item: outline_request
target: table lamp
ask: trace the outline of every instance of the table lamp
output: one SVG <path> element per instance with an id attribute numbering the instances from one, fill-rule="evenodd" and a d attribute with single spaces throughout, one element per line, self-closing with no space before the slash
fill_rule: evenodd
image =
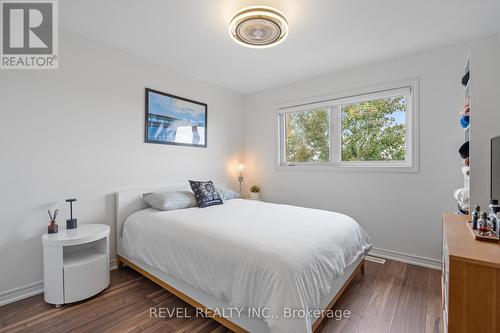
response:
<path id="1" fill-rule="evenodd" d="M 73 211 L 72 206 L 73 208 L 73 202 L 75 202 L 77 200 L 73 198 L 74 199 L 66 199 L 66 203 L 67 201 L 70 205 L 70 219 L 67 219 L 66 222 L 66 228 L 69 229 L 73 229 L 77 228 L 77 219 L 75 218 L 73 218 Z"/>
<path id="2" fill-rule="evenodd" d="M 244 168 L 244 164 L 242 163 L 241 162 L 238 166 L 239 172 L 238 183 L 239 181 L 239 191 L 241 196 L 243 197 L 242 189 L 243 177 L 242 172 Z"/>

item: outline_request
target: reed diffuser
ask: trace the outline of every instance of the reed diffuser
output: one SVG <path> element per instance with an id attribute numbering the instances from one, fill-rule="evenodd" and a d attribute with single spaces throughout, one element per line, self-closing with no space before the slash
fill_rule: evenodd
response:
<path id="1" fill-rule="evenodd" d="M 50 210 L 48 210 L 48 214 L 50 219 L 50 221 L 48 225 L 48 232 L 49 234 L 53 234 L 58 232 L 58 225 L 56 224 L 56 220 L 59 210 L 60 209 L 55 209 L 53 213 L 52 214 Z"/>

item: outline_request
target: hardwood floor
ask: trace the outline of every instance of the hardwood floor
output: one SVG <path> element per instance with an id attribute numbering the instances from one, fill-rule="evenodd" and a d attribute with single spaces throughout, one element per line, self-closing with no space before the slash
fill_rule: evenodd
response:
<path id="1" fill-rule="evenodd" d="M 195 332 L 220 333 L 231 332 L 210 318 L 196 318 L 195 309 L 127 267 L 111 271 L 111 284 L 108 289 L 88 300 L 56 309 L 44 302 L 42 294 L 0 307 L 0 332 L 90 332 L 94 333 L 109 332 L 165 332 L 188 333 Z M 358 276 L 335 305 L 334 310 L 351 310 L 351 318 L 341 320 L 325 319 L 318 332 L 324 333 L 345 332 L 436 333 L 442 332 L 440 275 L 439 271 L 391 261 L 382 264 L 366 261 L 365 277 Z M 193 318 L 180 318 L 174 316 L 168 319 L 150 318 L 150 307 L 171 309 L 180 308 Z"/>

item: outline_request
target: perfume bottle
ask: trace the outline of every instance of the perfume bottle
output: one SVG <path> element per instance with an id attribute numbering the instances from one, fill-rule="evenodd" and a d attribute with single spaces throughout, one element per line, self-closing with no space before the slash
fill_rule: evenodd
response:
<path id="1" fill-rule="evenodd" d="M 498 238 L 500 238 L 500 212 L 498 212 L 496 216 L 496 221 L 495 236 Z"/>
<path id="2" fill-rule="evenodd" d="M 495 234 L 495 230 L 498 229 L 498 225 L 497 214 L 495 213 L 491 213 L 488 218 L 489 224 L 489 230 L 491 235 L 494 236 Z"/>
<path id="3" fill-rule="evenodd" d="M 472 228 L 473 230 L 477 230 L 478 225 L 477 221 L 478 222 L 480 211 L 480 207 L 479 205 L 475 205 L 474 207 L 474 211 L 472 213 Z"/>
<path id="4" fill-rule="evenodd" d="M 488 236 L 490 231 L 489 224 L 489 220 L 488 222 L 486 212 L 481 212 L 478 221 L 478 234 L 481 236 Z"/>
<path id="5" fill-rule="evenodd" d="M 488 214 L 490 214 L 494 212 L 498 212 L 499 208 L 498 201 L 497 199 L 490 199 L 490 202 L 488 208 Z"/>
<path id="6" fill-rule="evenodd" d="M 490 202 L 488 210 L 488 219 L 490 220 L 492 229 L 491 231 L 493 232 L 497 227 L 497 214 L 500 210 L 500 206 L 498 204 L 498 200 L 496 199 L 490 199 Z"/>

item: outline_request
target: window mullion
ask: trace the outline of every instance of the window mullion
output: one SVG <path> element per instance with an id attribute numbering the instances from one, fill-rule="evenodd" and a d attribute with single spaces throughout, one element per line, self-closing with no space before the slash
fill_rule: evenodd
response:
<path id="1" fill-rule="evenodd" d="M 335 105 L 330 108 L 330 157 L 331 155 L 330 163 L 334 165 L 338 165 L 340 161 L 340 142 L 341 144 L 340 138 L 341 138 L 340 134 L 341 130 L 340 117 L 340 105 Z"/>
<path id="2" fill-rule="evenodd" d="M 287 143 L 286 132 L 286 115 L 282 113 L 279 117 L 280 145 L 279 149 L 280 159 L 280 164 L 285 165 L 287 164 L 287 160 L 286 153 L 287 155 L 286 147 Z"/>
<path id="3" fill-rule="evenodd" d="M 413 109 L 413 101 L 411 93 L 405 96 L 406 105 L 405 124 L 406 128 L 405 135 L 405 151 L 406 149 L 405 158 L 405 163 L 412 165 L 413 163 L 413 114 L 414 116 Z"/>

